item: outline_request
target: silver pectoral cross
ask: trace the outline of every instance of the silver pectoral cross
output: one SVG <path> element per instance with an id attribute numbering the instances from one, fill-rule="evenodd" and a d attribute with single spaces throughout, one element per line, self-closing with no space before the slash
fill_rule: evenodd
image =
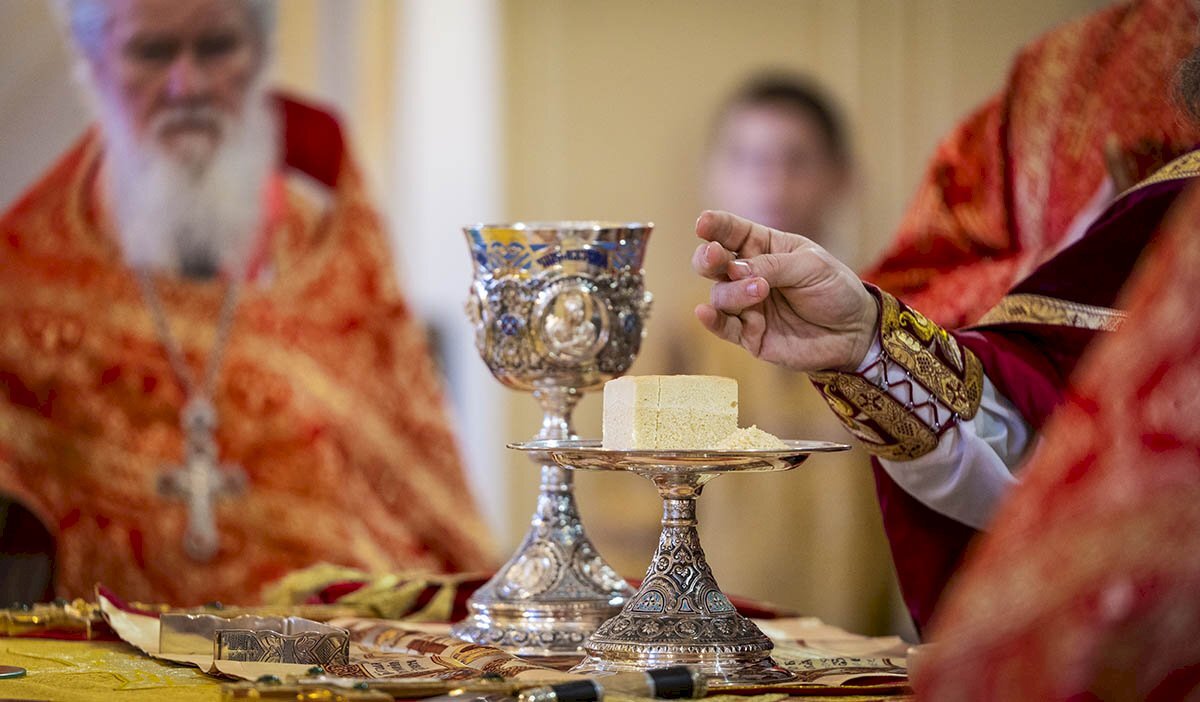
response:
<path id="1" fill-rule="evenodd" d="M 206 396 L 198 396 L 188 400 L 181 413 L 181 425 L 184 434 L 185 444 L 183 465 L 169 466 L 168 471 L 159 476 L 158 491 L 164 496 L 182 499 L 187 503 L 188 517 L 183 543 L 185 551 L 190 558 L 199 562 L 207 562 L 217 553 L 219 542 L 215 514 L 215 502 L 220 496 L 236 494 L 245 489 L 246 475 L 240 466 L 219 463 L 215 438 L 216 412 L 212 402 Z"/>

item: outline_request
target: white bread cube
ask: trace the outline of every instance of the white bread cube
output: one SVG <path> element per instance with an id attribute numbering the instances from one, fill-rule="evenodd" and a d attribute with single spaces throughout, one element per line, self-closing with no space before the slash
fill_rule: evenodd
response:
<path id="1" fill-rule="evenodd" d="M 737 383 L 732 379 L 713 376 L 670 375 L 666 376 L 628 376 L 610 381 L 604 387 L 603 444 L 605 448 L 617 450 L 642 449 L 712 449 L 738 428 Z"/>

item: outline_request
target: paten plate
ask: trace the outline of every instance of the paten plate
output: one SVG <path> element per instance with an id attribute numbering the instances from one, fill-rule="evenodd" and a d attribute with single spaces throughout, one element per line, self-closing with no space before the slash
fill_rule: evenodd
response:
<path id="1" fill-rule="evenodd" d="M 548 454 L 565 467 L 578 469 L 640 472 L 654 466 L 658 472 L 766 472 L 788 470 L 798 465 L 815 453 L 828 453 L 848 450 L 850 446 L 834 442 L 799 440 L 784 440 L 785 449 L 737 449 L 731 450 L 709 449 L 625 450 L 605 449 L 599 439 L 581 440 L 538 440 L 508 444 L 508 448 L 524 452 Z"/>

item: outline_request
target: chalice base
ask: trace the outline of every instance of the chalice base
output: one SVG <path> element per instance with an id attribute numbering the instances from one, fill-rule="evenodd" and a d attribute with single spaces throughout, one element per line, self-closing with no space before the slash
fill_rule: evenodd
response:
<path id="1" fill-rule="evenodd" d="M 778 666 L 770 655 L 774 645 L 752 621 L 738 613 L 717 585 L 703 557 L 695 531 L 689 527 L 669 527 L 665 540 L 671 542 L 671 551 L 657 553 L 643 586 L 629 601 L 621 613 L 601 626 L 583 646 L 587 657 L 571 672 L 586 673 L 641 671 L 664 666 L 687 665 L 699 668 L 710 680 L 735 684 L 766 684 L 786 682 L 795 678 L 794 674 Z"/>
<path id="2" fill-rule="evenodd" d="M 474 643 L 501 648 L 515 655 L 526 657 L 553 657 L 579 654 L 587 638 L 621 606 L 573 607 L 566 603 L 561 606 L 551 608 L 470 603 L 471 614 L 452 628 L 452 635 Z"/>
<path id="3" fill-rule="evenodd" d="M 470 615 L 451 629 L 454 636 L 474 643 L 498 647 L 519 656 L 544 657 L 581 654 L 584 641 L 604 622 L 618 613 L 634 590 L 603 559 L 589 540 L 580 521 L 572 489 L 571 474 L 561 467 L 544 464 L 538 503 L 525 539 L 512 557 L 486 584 L 473 594 L 468 604 Z"/>

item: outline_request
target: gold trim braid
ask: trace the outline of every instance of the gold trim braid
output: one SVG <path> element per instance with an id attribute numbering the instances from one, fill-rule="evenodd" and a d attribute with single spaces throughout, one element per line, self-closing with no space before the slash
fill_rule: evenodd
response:
<path id="1" fill-rule="evenodd" d="M 1182 155 L 1167 164 L 1146 178 L 1121 193 L 1116 200 L 1146 186 L 1165 181 L 1192 177 L 1200 175 L 1200 148 Z"/>
<path id="2" fill-rule="evenodd" d="M 827 371 L 809 373 L 810 378 L 839 419 L 869 452 L 881 458 L 898 461 L 911 460 L 934 450 L 941 435 L 961 418 L 969 419 L 975 416 L 981 400 L 983 385 L 982 365 L 971 351 L 960 346 L 948 332 L 889 294 L 868 285 L 880 304 L 881 384 L 877 385 L 862 374 Z M 924 388 L 951 413 L 947 420 L 929 425 L 916 413 L 912 402 L 903 403 L 889 392 L 886 369 L 894 363 L 905 370 L 906 383 L 915 382 Z"/>
<path id="3" fill-rule="evenodd" d="M 1016 323 L 1051 325 L 1101 331 L 1117 331 L 1127 318 L 1127 313 L 1112 308 L 1088 305 L 1035 294 L 1013 294 L 1005 297 L 973 326 Z"/>

